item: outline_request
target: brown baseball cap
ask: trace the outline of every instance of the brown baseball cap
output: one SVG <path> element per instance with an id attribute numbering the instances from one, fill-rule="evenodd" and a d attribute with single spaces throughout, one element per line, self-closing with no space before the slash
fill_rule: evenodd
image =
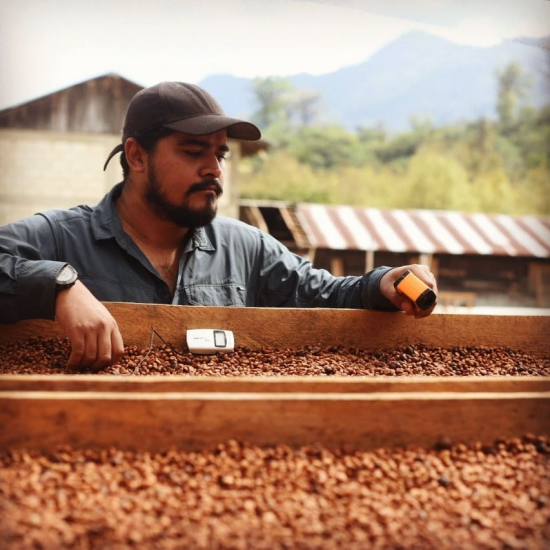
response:
<path id="1" fill-rule="evenodd" d="M 254 124 L 225 116 L 221 107 L 212 96 L 203 89 L 196 85 L 178 82 L 164 82 L 140 91 L 131 99 L 125 118 L 122 139 L 122 143 L 116 146 L 109 155 L 104 166 L 104 171 L 113 156 L 118 153 L 124 151 L 124 142 L 131 137 L 140 137 L 148 132 L 162 127 L 193 135 L 207 135 L 227 128 L 227 137 L 234 139 L 252 141 L 261 139 L 261 132 Z"/>

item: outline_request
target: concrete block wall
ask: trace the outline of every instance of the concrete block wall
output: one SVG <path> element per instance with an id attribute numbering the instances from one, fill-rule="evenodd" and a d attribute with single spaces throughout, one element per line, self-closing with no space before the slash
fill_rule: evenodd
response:
<path id="1" fill-rule="evenodd" d="M 71 133 L 29 130 L 1 129 L 0 134 L 0 226 L 31 215 L 37 212 L 55 208 L 68 208 L 81 204 L 96 204 L 112 186 L 122 180 L 122 172 L 117 155 L 111 162 L 104 173 L 103 166 L 108 154 L 120 140 L 120 135 Z M 219 210 L 220 215 L 238 217 L 237 198 L 235 194 L 237 187 L 232 185 L 232 177 L 236 174 L 235 165 L 239 158 L 239 143 L 231 143 L 232 155 L 229 165 L 225 187 Z"/>

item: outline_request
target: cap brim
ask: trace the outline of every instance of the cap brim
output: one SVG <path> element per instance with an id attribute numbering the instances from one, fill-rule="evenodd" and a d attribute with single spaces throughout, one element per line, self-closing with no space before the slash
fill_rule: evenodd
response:
<path id="1" fill-rule="evenodd" d="M 193 135 L 206 135 L 211 134 L 223 129 L 227 129 L 227 137 L 233 139 L 249 141 L 258 141 L 261 137 L 261 132 L 254 124 L 233 118 L 213 114 L 211 115 L 202 115 L 177 121 L 162 125 L 162 126 L 176 131 Z M 124 151 L 124 144 L 121 143 L 114 148 L 109 155 L 104 165 L 104 172 L 113 156 Z"/>
<path id="2" fill-rule="evenodd" d="M 226 128 L 228 138 L 250 141 L 255 141 L 261 139 L 261 132 L 254 124 L 240 120 L 220 115 L 210 114 L 212 115 L 201 115 L 165 124 L 163 126 L 180 132 L 195 135 L 206 135 L 211 134 Z"/>

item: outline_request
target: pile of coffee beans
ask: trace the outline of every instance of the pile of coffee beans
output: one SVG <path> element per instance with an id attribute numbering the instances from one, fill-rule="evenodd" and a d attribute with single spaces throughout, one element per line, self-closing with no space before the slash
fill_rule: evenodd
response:
<path id="1" fill-rule="evenodd" d="M 0 547 L 6 550 L 29 548 L 199 548 L 476 548 L 548 548 L 550 544 L 550 439 L 528 435 L 523 438 L 496 442 L 489 446 L 460 444 L 443 449 L 380 449 L 372 451 L 332 450 L 314 446 L 294 449 L 281 445 L 266 448 L 230 441 L 203 452 L 168 451 L 161 453 L 138 453 L 111 449 L 98 451 L 63 448 L 49 454 L 15 451 L 0 453 Z"/>
<path id="2" fill-rule="evenodd" d="M 263 376 L 302 375 L 329 376 L 333 375 L 346 376 L 479 376 L 496 375 L 505 376 L 550 376 L 550 358 L 541 358 L 521 351 L 504 348 L 468 347 L 430 348 L 420 345 L 409 345 L 402 349 L 372 352 L 346 347 L 333 347 L 309 346 L 298 349 L 271 349 L 255 350 L 244 348 L 237 349 L 233 352 L 213 355 L 199 355 L 178 351 L 168 344 L 141 349 L 134 346 L 127 347 L 125 356 L 117 363 L 97 372 L 104 374 L 133 375 Z M 0 374 L 39 374 L 90 373 L 90 369 L 80 367 L 70 369 L 66 366 L 70 353 L 70 342 L 66 339 L 34 338 L 0 346 Z"/>

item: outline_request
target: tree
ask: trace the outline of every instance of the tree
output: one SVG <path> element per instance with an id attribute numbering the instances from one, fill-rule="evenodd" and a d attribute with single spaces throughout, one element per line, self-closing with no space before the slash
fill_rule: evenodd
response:
<path id="1" fill-rule="evenodd" d="M 499 122 L 484 119 L 437 127 L 427 118 L 411 118 L 409 131 L 392 135 L 381 128 L 358 127 L 354 133 L 336 125 L 321 125 L 315 120 L 319 96 L 315 92 L 297 91 L 284 79 L 269 78 L 256 80 L 258 102 L 262 107 L 257 114 L 264 125 L 264 134 L 275 144 L 266 158 L 249 161 L 251 170 L 243 178 L 246 197 L 368 206 L 383 208 L 429 208 L 521 214 L 527 213 L 548 215 L 550 195 L 548 191 L 550 156 L 550 105 L 539 110 L 521 104 L 530 85 L 519 64 L 511 64 L 497 74 Z"/>
<path id="2" fill-rule="evenodd" d="M 355 135 L 338 126 L 328 126 L 326 127 L 303 127 L 295 134 L 295 138 L 289 144 L 288 149 L 300 162 L 308 164 L 314 168 L 321 168 L 330 169 L 347 165 L 361 165 L 365 160 L 364 148 Z"/>
<path id="3" fill-rule="evenodd" d="M 319 107 L 321 96 L 319 92 L 311 90 L 296 90 L 290 97 L 290 103 L 289 108 L 292 119 L 296 119 L 299 126 L 311 126 L 312 124 L 317 118 L 319 114 Z"/>
<path id="4" fill-rule="evenodd" d="M 418 151 L 411 160 L 404 178 L 406 184 L 399 196 L 395 197 L 391 207 L 441 209 L 475 210 L 478 205 L 466 171 L 461 163 L 433 147 L 425 146 Z"/>
<path id="5" fill-rule="evenodd" d="M 514 213 L 530 214 L 550 216 L 550 193 L 549 189 L 550 175 L 550 170 L 547 164 L 543 161 L 536 168 L 530 169 L 517 187 L 518 200 L 514 204 Z"/>
<path id="6" fill-rule="evenodd" d="M 525 75 L 520 65 L 513 61 L 502 70 L 497 72 L 498 84 L 497 112 L 503 129 L 509 129 L 514 122 L 520 105 L 520 101 L 526 97 L 527 90 L 532 85 Z"/>
<path id="7" fill-rule="evenodd" d="M 241 182 L 242 196 L 245 198 L 271 200 L 280 200 L 288 202 L 317 202 L 324 203 L 329 202 L 329 195 L 327 191 L 327 180 L 315 173 L 309 165 L 300 163 L 294 156 L 283 150 L 276 150 L 265 158 L 260 167 L 250 173 L 241 174 Z"/>
<path id="8" fill-rule="evenodd" d="M 289 118 L 288 110 L 289 98 L 290 94 L 294 91 L 292 84 L 288 80 L 283 78 L 270 76 L 265 78 L 257 78 L 253 80 L 253 88 L 259 108 L 253 115 L 253 120 L 260 128 L 264 129 L 272 125 L 282 121 L 287 122 Z"/>
<path id="9" fill-rule="evenodd" d="M 373 128 L 372 127 L 358 126 L 356 130 L 357 135 L 360 142 L 368 145 L 375 144 L 379 144 L 384 143 L 388 139 L 388 135 L 387 131 L 383 125 L 379 123 L 379 125 Z"/>
<path id="10" fill-rule="evenodd" d="M 466 169 L 472 178 L 480 174 L 502 167 L 502 157 L 497 151 L 497 137 L 493 122 L 483 118 L 467 126 L 462 133 L 454 137 L 449 145 L 448 149 L 454 158 L 458 160 Z"/>

